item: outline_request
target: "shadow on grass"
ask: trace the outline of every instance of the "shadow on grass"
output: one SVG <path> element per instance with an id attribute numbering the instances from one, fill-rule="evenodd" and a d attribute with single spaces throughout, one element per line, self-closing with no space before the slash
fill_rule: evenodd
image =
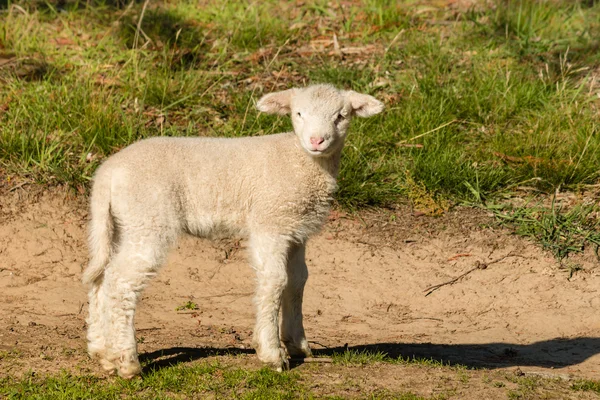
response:
<path id="1" fill-rule="evenodd" d="M 12 78 L 23 80 L 28 82 L 35 81 L 39 81 L 56 78 L 61 75 L 61 71 L 53 65 L 49 63 L 44 59 L 29 57 L 17 57 L 13 54 L 5 53 L 0 52 L 0 82 Z"/>
<path id="2" fill-rule="evenodd" d="M 24 5 L 41 10 L 50 10 L 81 9 L 90 6 L 105 6 L 120 9 L 127 7 L 131 2 L 132 0 L 89 0 L 85 1 L 77 0 L 30 0 L 26 2 L 11 1 L 11 4 Z M 9 5 L 9 0 L 0 0 L 0 9 L 7 9 Z M 145 0 L 133 0 L 136 3 L 141 3 Z"/>
<path id="3" fill-rule="evenodd" d="M 475 344 L 433 344 L 429 343 L 417 344 L 391 343 L 381 343 L 352 346 L 343 346 L 325 349 L 312 349 L 315 356 L 330 356 L 347 352 L 385 353 L 389 359 L 420 359 L 436 361 L 448 365 L 458 365 L 476 369 L 481 368 L 490 369 L 521 366 L 530 366 L 546 368 L 560 368 L 577 365 L 600 352 L 600 338 L 588 337 L 566 339 L 559 338 L 527 344 L 499 343 Z M 175 347 L 140 355 L 140 361 L 147 363 L 144 369 L 146 371 L 156 370 L 182 363 L 213 356 L 228 355 L 251 354 L 256 353 L 252 349 L 224 348 L 199 348 Z M 294 359 L 291 363 L 292 368 L 304 363 L 301 359 Z"/>
<path id="4" fill-rule="evenodd" d="M 168 59 L 171 68 L 189 68 L 195 66 L 200 60 L 205 48 L 205 35 L 202 29 L 195 21 L 184 18 L 176 12 L 159 8 L 152 8 L 145 12 L 142 22 L 139 36 L 136 40 L 137 20 L 131 15 L 125 16 L 119 30 L 119 34 L 129 48 L 140 47 L 147 43 L 154 49 L 168 49 L 170 53 Z"/>
<path id="5" fill-rule="evenodd" d="M 142 364 L 145 364 L 144 368 L 144 372 L 159 370 L 163 368 L 173 366 L 183 362 L 187 362 L 214 356 L 236 355 L 245 354 L 253 354 L 256 352 L 252 349 L 230 348 L 212 348 L 208 347 L 202 348 L 177 347 L 159 350 L 152 352 L 139 355 L 139 359 Z"/>
<path id="6" fill-rule="evenodd" d="M 439 344 L 425 343 L 419 344 L 383 343 L 325 349 L 313 351 L 316 356 L 328 356 L 346 351 L 374 353 L 382 352 L 392 359 L 423 359 L 436 361 L 451 365 L 462 365 L 471 368 L 485 368 L 490 369 L 517 366 L 534 366 L 546 368 L 559 368 L 577 365 L 600 352 L 600 338 L 590 337 L 564 339 L 560 338 L 526 344 L 502 343 L 470 344 Z"/>

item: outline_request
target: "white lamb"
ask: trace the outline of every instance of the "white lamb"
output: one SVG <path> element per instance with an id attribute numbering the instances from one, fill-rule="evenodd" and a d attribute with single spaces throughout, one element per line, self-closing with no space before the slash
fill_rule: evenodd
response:
<path id="1" fill-rule="evenodd" d="M 291 114 L 294 132 L 248 138 L 152 138 L 135 143 L 106 160 L 96 172 L 91 198 L 90 246 L 91 260 L 83 276 L 83 282 L 89 285 L 88 352 L 98 358 L 104 368 L 128 379 L 141 372 L 135 339 L 134 318 L 136 303 L 144 286 L 164 262 L 168 249 L 182 232 L 204 237 L 240 235 L 248 238 L 252 265 L 257 275 L 256 316 L 253 343 L 259 359 L 280 371 L 288 365 L 288 356 L 311 356 L 311 351 L 305 336 L 302 318 L 303 291 L 308 274 L 304 253 L 307 239 L 321 228 L 327 216 L 336 186 L 341 153 L 352 115 L 367 117 L 382 112 L 383 104 L 371 96 L 349 91 L 341 91 L 329 85 L 315 85 L 305 88 L 287 90 L 266 95 L 258 101 L 257 108 L 266 113 Z M 282 315 L 279 328 L 279 311 Z"/>

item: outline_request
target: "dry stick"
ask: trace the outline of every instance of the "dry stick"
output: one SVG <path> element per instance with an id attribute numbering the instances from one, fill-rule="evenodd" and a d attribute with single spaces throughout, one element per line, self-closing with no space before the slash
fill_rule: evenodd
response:
<path id="1" fill-rule="evenodd" d="M 145 12 L 148 4 L 148 0 L 146 0 L 143 5 L 138 21 L 137 26 L 134 37 L 133 49 L 134 51 L 132 55 L 132 59 L 134 59 L 135 63 L 134 68 L 135 66 L 135 82 L 138 83 L 139 73 L 138 69 L 137 54 L 136 50 L 138 49 L 139 35 L 140 35 L 141 27 Z"/>
<path id="2" fill-rule="evenodd" d="M 401 29 L 395 36 L 385 50 L 385 52 L 386 54 L 395 43 L 398 39 L 405 31 L 405 29 Z"/>
<path id="3" fill-rule="evenodd" d="M 252 295 L 255 292 L 243 292 L 239 293 L 225 293 L 213 295 L 205 296 L 199 296 L 198 298 L 202 299 L 206 299 L 224 297 L 234 296 L 237 297 L 243 297 Z"/>
<path id="4" fill-rule="evenodd" d="M 335 55 L 341 58 L 343 57 L 343 54 L 340 47 L 337 36 L 334 32 L 333 34 L 333 38 L 334 50 Z"/>
<path id="5" fill-rule="evenodd" d="M 401 29 L 395 36 L 386 48 L 384 52 L 384 54 L 387 54 L 388 52 L 395 43 L 399 38 L 405 31 L 405 29 Z M 378 71 L 381 64 L 385 58 L 386 57 L 381 57 L 380 61 L 378 63 L 374 69 L 374 70 Z"/>
<path id="6" fill-rule="evenodd" d="M 19 184 L 14 186 L 10 189 L 9 190 L 8 192 L 11 192 L 15 190 L 23 187 L 24 186 L 29 184 L 29 182 L 23 182 Z"/>
<path id="7" fill-rule="evenodd" d="M 299 357 L 297 358 L 293 357 L 292 356 L 291 361 L 301 361 L 305 363 L 332 363 L 333 361 L 331 358 L 327 357 L 309 357 L 303 358 Z"/>
<path id="8" fill-rule="evenodd" d="M 209 280 L 212 280 L 217 273 L 221 271 L 220 270 L 223 264 L 221 263 L 219 263 L 217 267 L 213 273 L 212 273 L 210 277 L 209 275 Z"/>
<path id="9" fill-rule="evenodd" d="M 310 343 L 315 344 L 322 347 L 326 349 L 331 349 L 330 347 L 322 344 L 316 341 L 307 341 Z"/>
<path id="10" fill-rule="evenodd" d="M 458 121 L 459 120 L 455 119 L 453 120 L 448 122 L 440 126 L 422 134 L 416 136 L 412 138 L 399 141 L 397 145 L 410 141 L 412 141 L 419 138 L 439 130 L 445 127 Z"/>
<path id="11" fill-rule="evenodd" d="M 257 85 L 254 85 L 253 89 L 252 90 L 250 98 L 247 104 L 247 106 L 244 115 L 241 128 L 240 131 L 243 131 L 247 118 L 248 113 L 250 106 L 253 102 L 254 96 L 255 90 L 256 92 Z"/>
<path id="12" fill-rule="evenodd" d="M 446 285 L 451 285 L 455 283 L 460 280 L 460 279 L 477 270 L 482 270 L 486 269 L 489 265 L 497 263 L 509 257 L 523 257 L 519 255 L 514 255 L 512 252 L 498 259 L 491 261 L 487 263 L 482 263 L 479 261 L 476 262 L 476 266 L 473 268 L 455 278 L 443 283 L 431 286 L 425 289 L 423 292 L 427 292 L 425 296 L 426 297 L 435 291 Z"/>
<path id="13" fill-rule="evenodd" d="M 163 328 L 159 327 L 149 327 L 151 328 L 146 328 L 136 329 L 136 332 L 149 331 L 160 330 Z"/>
<path id="14" fill-rule="evenodd" d="M 283 48 L 284 47 L 289 43 L 290 39 L 288 38 L 284 43 L 284 44 L 279 47 L 276 53 L 272 59 L 267 66 L 266 68 L 268 71 L 275 60 L 276 60 L 280 53 Z"/>
<path id="15" fill-rule="evenodd" d="M 480 263 L 478 260 L 475 267 L 471 269 L 457 277 L 452 279 L 452 280 L 439 284 L 431 286 L 424 290 L 424 292 L 429 292 L 424 296 L 426 297 L 432 293 L 436 290 L 444 286 L 453 284 L 465 276 L 471 273 L 476 270 L 480 269 L 484 269 L 487 268 L 487 264 Z"/>
<path id="16" fill-rule="evenodd" d="M 142 10 L 138 19 L 136 30 L 134 37 L 134 41 L 133 45 L 134 49 L 137 49 L 139 40 L 140 30 L 141 32 L 141 27 L 145 12 L 149 1 L 147 0 L 146 0 L 143 5 Z"/>

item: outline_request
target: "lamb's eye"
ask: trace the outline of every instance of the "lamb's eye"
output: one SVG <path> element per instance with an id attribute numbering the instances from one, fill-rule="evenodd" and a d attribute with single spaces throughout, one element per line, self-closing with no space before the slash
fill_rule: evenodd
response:
<path id="1" fill-rule="evenodd" d="M 300 112 L 297 112 L 297 116 L 299 117 L 303 117 L 302 116 Z"/>
<path id="2" fill-rule="evenodd" d="M 345 118 L 340 112 L 337 116 L 337 117 L 335 121 L 336 124 L 340 123 L 341 121 L 345 119 Z"/>

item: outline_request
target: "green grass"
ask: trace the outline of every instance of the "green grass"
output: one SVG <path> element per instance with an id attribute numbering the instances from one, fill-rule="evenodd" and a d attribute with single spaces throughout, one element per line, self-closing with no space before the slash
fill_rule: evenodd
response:
<path id="1" fill-rule="evenodd" d="M 578 391 L 591 391 L 600 394 L 600 381 L 594 380 L 579 380 L 572 384 L 572 389 Z"/>
<path id="2" fill-rule="evenodd" d="M 128 381 L 117 378 L 101 378 L 91 375 L 75 375 L 67 372 L 43 377 L 32 375 L 21 378 L 0 378 L 0 397 L 8 399 L 153 399 L 210 398 L 263 399 L 331 399 L 345 398 L 334 395 L 320 394 L 312 390 L 310 377 L 304 377 L 300 372 L 290 372 L 278 373 L 268 368 L 257 369 L 233 367 L 214 362 L 197 364 L 182 364 L 148 372 L 141 377 Z M 367 390 L 359 398 L 366 399 L 382 399 L 425 400 L 425 398 L 409 392 Z M 330 391 L 336 391 L 334 384 Z"/>
<path id="3" fill-rule="evenodd" d="M 372 363 L 390 361 L 390 359 L 385 353 L 381 352 L 375 352 L 352 350 L 348 350 L 343 352 L 333 354 L 332 359 L 334 363 L 341 365 L 364 365 Z"/>
<path id="4" fill-rule="evenodd" d="M 346 366 L 362 366 L 377 363 L 384 363 L 402 365 L 416 365 L 428 367 L 437 367 L 455 370 L 464 370 L 467 368 L 462 365 L 453 365 L 432 359 L 409 357 L 390 357 L 387 353 L 380 351 L 358 350 L 345 350 L 347 351 L 334 353 L 332 356 L 332 360 L 334 364 Z"/>
<path id="5" fill-rule="evenodd" d="M 571 253 L 582 253 L 587 246 L 592 246 L 598 258 L 599 257 L 600 237 L 600 221 L 598 217 L 599 208 L 595 202 L 578 204 L 568 209 L 564 210 L 553 201 L 550 208 L 537 204 L 529 204 L 519 207 L 488 207 L 493 211 L 500 223 L 513 229 L 517 234 L 532 238 L 540 243 L 542 247 L 548 250 L 560 261 L 565 260 Z M 567 264 L 566 266 L 572 271 L 575 266 Z"/>
<path id="6" fill-rule="evenodd" d="M 231 359 L 184 363 L 148 370 L 141 377 L 130 380 L 82 373 L 64 372 L 42 376 L 31 373 L 19 378 L 11 377 L 0 378 L 0 398 L 12 399 L 172 399 L 195 398 L 278 399 L 342 399 L 349 398 L 379 400 L 388 399 L 414 400 L 463 398 L 466 392 L 483 391 L 489 388 L 500 389 L 509 398 L 563 398 L 576 391 L 586 391 L 599 392 L 597 381 L 583 380 L 572 382 L 526 374 L 520 377 L 505 371 L 477 370 L 459 366 L 451 366 L 434 360 L 391 358 L 382 353 L 346 351 L 333 356 L 333 365 L 319 363 L 300 367 L 288 372 L 278 373 L 268 368 L 240 367 Z M 392 376 L 407 373 L 417 380 L 423 379 L 425 384 L 419 391 L 430 393 L 430 398 L 399 389 L 404 387 Z M 392 375 L 383 374 L 379 379 L 363 381 L 362 374 L 377 374 L 382 372 L 381 363 L 396 365 Z"/>
<path id="7" fill-rule="evenodd" d="M 327 82 L 373 95 L 386 102 L 386 113 L 368 120 L 355 120 L 343 157 L 337 204 L 351 210 L 372 206 L 388 206 L 410 199 L 415 205 L 436 203 L 434 216 L 447 209 L 446 203 L 486 203 L 524 183 L 547 195 L 558 189 L 575 190 L 598 183 L 600 170 L 599 87 L 600 3 L 585 1 L 498 0 L 497 5 L 482 4 L 463 10 L 405 1 L 369 0 L 339 3 L 314 0 L 297 5 L 273 0 L 262 2 L 231 2 L 178 0 L 166 3 L 107 1 L 50 0 L 46 1 L 9 1 L 0 11 L 0 166 L 7 177 L 50 184 L 66 184 L 85 194 L 94 171 L 102 160 L 135 140 L 156 135 L 232 137 L 267 134 L 292 129 L 287 117 L 259 115 L 253 104 L 266 92 L 317 82 Z M 532 228 L 528 234 L 550 244 L 552 235 Z M 559 259 L 574 250 L 567 245 L 553 250 Z M 344 53 L 343 58 L 332 51 L 334 33 Z M 415 201 L 414 187 L 426 198 L 425 202 Z"/>
<path id="8" fill-rule="evenodd" d="M 45 399 L 49 398 L 56 399 L 93 398 L 95 399 L 134 398 L 146 399 L 211 396 L 248 399 L 253 398 L 286 399 L 299 398 L 303 390 L 298 381 L 298 376 L 293 373 L 280 374 L 265 368 L 256 371 L 225 367 L 217 363 L 188 366 L 172 366 L 148 373 L 143 378 L 127 381 L 117 378 L 104 379 L 92 376 L 80 375 L 76 376 L 65 372 L 58 375 L 41 378 L 31 376 L 20 380 L 9 378 L 0 381 L 0 395 L 10 399 Z"/>
<path id="9" fill-rule="evenodd" d="M 185 303 L 177 307 L 176 306 L 176 311 L 189 310 L 197 310 L 199 309 L 198 304 L 190 300 Z"/>
<path id="10" fill-rule="evenodd" d="M 485 196 L 534 177 L 539 188 L 550 192 L 558 185 L 570 187 L 598 182 L 600 140 L 595 132 L 597 96 L 588 89 L 586 75 L 596 67 L 600 8 L 577 2 L 539 2 L 531 0 L 510 0 L 501 7 L 480 7 L 455 14 L 436 7 L 417 14 L 412 2 L 363 1 L 341 6 L 315 0 L 296 8 L 283 2 L 194 2 L 182 0 L 144 8 L 141 25 L 142 1 L 129 7 L 114 7 L 112 2 L 11 2 L 0 21 L 0 49 L 9 62 L 1 68 L 0 161 L 9 172 L 44 182 L 86 186 L 100 160 L 137 139 L 157 135 L 203 135 L 240 136 L 266 134 L 291 128 L 286 118 L 258 115 L 252 104 L 263 92 L 311 82 L 327 82 L 373 94 L 386 102 L 387 112 L 378 118 L 355 122 L 344 158 L 338 202 L 347 208 L 395 204 L 406 193 L 405 171 L 429 190 L 455 200 L 470 199 L 472 186 Z M 336 32 L 342 47 L 359 49 L 341 59 L 327 51 L 310 52 L 310 40 L 331 39 Z M 398 146 L 398 142 L 421 145 L 417 147 Z M 415 140 L 411 138 L 444 126 Z M 88 152 L 98 156 L 86 161 Z"/>

